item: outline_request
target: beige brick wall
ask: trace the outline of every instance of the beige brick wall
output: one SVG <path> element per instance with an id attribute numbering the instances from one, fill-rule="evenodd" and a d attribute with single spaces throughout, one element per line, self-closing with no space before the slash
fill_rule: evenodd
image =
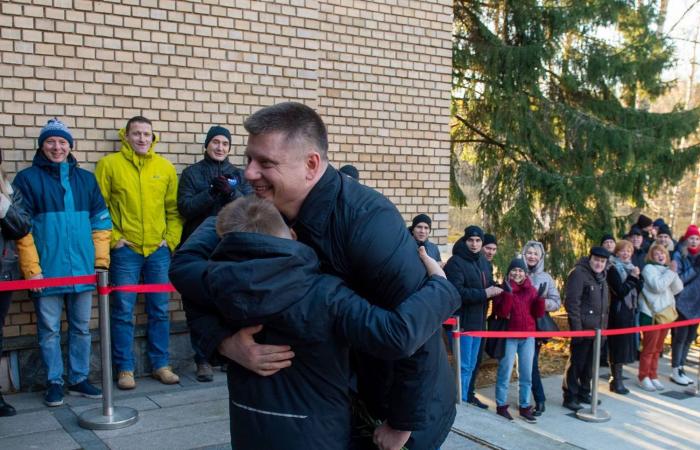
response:
<path id="1" fill-rule="evenodd" d="M 107 153 L 118 149 L 117 129 L 131 116 L 141 114 L 152 119 L 161 139 L 158 150 L 176 165 L 178 172 L 201 157 L 204 134 L 211 124 L 225 124 L 233 131 L 233 163 L 240 164 L 245 137 L 242 122 L 253 110 L 283 100 L 302 101 L 317 109 L 325 119 L 330 133 L 330 159 L 337 167 L 350 162 L 360 169 L 363 182 L 392 198 L 407 221 L 422 211 L 433 216 L 435 242 L 446 244 L 449 171 L 449 113 L 451 58 L 452 2 L 447 0 L 389 0 L 385 1 L 319 0 L 253 1 L 206 0 L 196 1 L 156 0 L 3 0 L 0 4 L 0 146 L 5 170 L 14 173 L 31 164 L 40 127 L 54 115 L 68 123 L 76 140 L 75 155 L 89 171 Z M 33 305 L 27 300 L 14 302 L 5 329 L 7 337 L 35 333 Z M 173 320 L 183 319 L 178 299 L 171 306 Z M 140 307 L 137 322 L 145 320 Z"/>

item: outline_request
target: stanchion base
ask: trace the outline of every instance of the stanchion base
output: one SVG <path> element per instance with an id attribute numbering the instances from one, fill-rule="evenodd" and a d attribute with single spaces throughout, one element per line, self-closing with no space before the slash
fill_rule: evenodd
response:
<path id="1" fill-rule="evenodd" d="M 610 421 L 611 417 L 609 413 L 599 407 L 597 407 L 594 415 L 592 408 L 585 408 L 580 410 L 576 412 L 576 417 L 581 420 L 588 422 L 600 423 Z"/>
<path id="2" fill-rule="evenodd" d="M 132 408 L 126 407 L 116 406 L 112 408 L 114 413 L 110 416 L 104 416 L 102 408 L 98 408 L 86 411 L 79 416 L 79 424 L 82 428 L 97 430 L 111 430 L 123 428 L 131 425 L 137 422 L 138 418 L 138 411 Z"/>
<path id="3" fill-rule="evenodd" d="M 697 387 L 692 387 L 685 390 L 684 391 L 685 394 L 696 397 L 700 396 L 700 389 L 699 391 Z"/>

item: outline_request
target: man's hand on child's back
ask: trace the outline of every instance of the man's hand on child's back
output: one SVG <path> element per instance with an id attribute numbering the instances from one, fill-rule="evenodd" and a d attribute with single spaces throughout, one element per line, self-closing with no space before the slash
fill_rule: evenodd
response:
<path id="1" fill-rule="evenodd" d="M 429 276 L 438 276 L 446 278 L 445 272 L 444 272 L 439 263 L 429 256 L 428 256 L 424 246 L 420 246 L 418 249 L 419 256 L 421 260 L 425 266 Z"/>
<path id="2" fill-rule="evenodd" d="M 291 366 L 294 353 L 288 345 L 265 345 L 256 343 L 252 336 L 262 330 L 262 325 L 244 328 L 225 339 L 219 344 L 218 349 L 220 354 L 236 362 L 247 369 L 261 376 L 270 376 L 282 369 Z"/>

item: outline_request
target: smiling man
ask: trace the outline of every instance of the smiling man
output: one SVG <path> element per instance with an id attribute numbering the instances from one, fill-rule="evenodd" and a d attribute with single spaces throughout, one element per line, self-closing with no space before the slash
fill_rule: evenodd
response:
<path id="1" fill-rule="evenodd" d="M 245 175 L 257 196 L 270 200 L 293 228 L 299 241 L 313 248 L 320 259 L 322 271 L 339 276 L 356 292 L 372 303 L 387 309 L 393 309 L 412 294 L 422 289 L 427 274 L 418 257 L 414 240 L 405 230 L 405 224 L 395 206 L 381 194 L 342 175 L 327 162 L 328 139 L 325 125 L 316 112 L 302 104 L 288 102 L 260 109 L 243 123 L 249 134 L 246 155 L 248 160 Z M 404 444 L 411 449 L 437 449 L 447 436 L 455 416 L 454 397 L 455 389 L 443 343 L 437 331 L 412 357 L 396 362 L 381 361 L 356 351 L 359 398 L 370 414 L 383 422 L 367 440 L 357 439 L 353 448 L 373 448 L 371 440 L 382 449 L 400 449 Z M 218 353 L 261 375 L 270 375 L 292 364 L 293 353 L 285 345 L 258 345 L 250 335 L 261 328 L 244 329 L 234 334 L 222 325 L 211 305 L 192 284 L 177 282 L 188 273 L 189 261 L 207 257 L 212 237 L 216 240 L 212 219 L 207 219 L 175 255 L 170 278 L 183 295 L 194 300 L 188 307 L 188 317 L 193 327 L 201 330 L 203 351 L 209 355 Z M 229 384 L 234 382 L 229 371 Z M 260 340 L 265 341 L 263 329 Z"/>
<path id="2" fill-rule="evenodd" d="M 183 170 L 178 187 L 177 207 L 184 220 L 181 242 L 185 242 L 191 233 L 208 217 L 217 215 L 222 208 L 231 201 L 250 192 L 250 187 L 243 177 L 243 171 L 231 163 L 228 158 L 231 148 L 231 133 L 226 127 L 216 125 L 209 128 L 204 141 L 204 154 L 202 160 Z M 193 349 L 195 353 L 194 358 L 197 367 L 196 374 L 197 381 L 208 382 L 213 380 L 213 372 L 211 366 L 197 343 L 199 337 L 194 329 L 190 335 Z M 190 303 L 184 301 L 185 306 Z"/>
<path id="3" fill-rule="evenodd" d="M 155 146 L 158 141 L 150 120 L 140 115 L 130 119 L 119 133 L 122 144 L 120 151 L 102 158 L 97 165 L 95 175 L 114 221 L 111 243 L 111 255 L 110 278 L 114 285 L 127 285 L 138 284 L 142 276 L 145 284 L 162 284 L 168 282 L 168 271 L 171 253 L 179 243 L 182 231 L 182 223 L 176 205 L 177 179 L 175 169 L 169 161 L 155 153 Z M 133 316 L 136 294 L 127 292 L 114 292 L 111 307 L 111 319 L 113 360 L 118 372 L 118 388 L 131 389 L 135 388 L 133 342 L 134 329 Z M 167 293 L 151 293 L 145 295 L 148 320 L 148 341 L 147 352 L 151 363 L 153 377 L 165 384 L 176 384 L 180 378 L 169 368 L 169 318 Z"/>

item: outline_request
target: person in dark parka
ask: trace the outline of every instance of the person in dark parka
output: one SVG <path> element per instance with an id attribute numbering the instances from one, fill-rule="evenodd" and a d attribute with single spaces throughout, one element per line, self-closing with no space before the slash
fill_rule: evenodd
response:
<path id="1" fill-rule="evenodd" d="M 425 268 L 416 254 L 415 240 L 405 231 L 405 223 L 394 205 L 381 194 L 341 174 L 328 163 L 327 153 L 328 143 L 326 128 L 321 119 L 310 107 L 297 103 L 287 102 L 261 109 L 246 120 L 245 126 L 249 133 L 246 153 L 249 162 L 245 174 L 256 195 L 271 200 L 296 232 L 299 241 L 312 247 L 319 258 L 322 272 L 339 276 L 356 292 L 374 305 L 393 309 L 423 286 L 426 279 Z M 393 362 L 379 360 L 361 352 L 353 352 L 358 380 L 358 397 L 366 406 L 370 413 L 382 423 L 371 436 L 358 436 L 353 442 L 354 448 L 373 448 L 372 440 L 381 447 L 393 448 L 435 449 L 443 442 L 450 430 L 456 414 L 454 402 L 455 384 L 441 337 L 437 329 L 435 334 L 409 358 Z M 205 294 L 187 287 L 190 291 L 182 293 L 193 300 L 185 306 L 192 329 L 206 355 L 222 355 L 257 373 L 269 375 L 292 364 L 288 345 L 257 345 L 251 335 L 259 329 L 248 327 L 235 332 L 221 323 L 217 312 Z M 178 267 L 187 255 L 180 250 L 173 260 L 171 275 L 179 272 Z"/>
<path id="2" fill-rule="evenodd" d="M 15 241 L 27 235 L 31 228 L 31 220 L 28 214 L 23 208 L 23 198 L 20 191 L 14 189 L 2 168 L 0 168 L 0 280 L 5 281 L 21 279 L 18 263 L 18 258 Z M 0 292 L 0 354 L 2 354 L 3 334 L 4 321 L 9 309 L 12 295 L 12 291 Z M 11 405 L 5 402 L 0 392 L 0 417 L 14 416 L 17 412 Z M 3 156 L 0 152 L 0 164 Z"/>
<path id="3" fill-rule="evenodd" d="M 588 256 L 579 260 L 567 279 L 565 289 L 565 308 L 567 312 L 570 330 L 575 331 L 601 329 L 605 329 L 608 321 L 608 289 L 605 270 L 608 262 L 609 254 L 603 247 L 592 247 Z M 562 387 L 564 400 L 563 406 L 574 411 L 582 409 L 581 403 L 591 403 L 592 354 L 594 342 L 592 338 L 572 338 L 570 346 L 571 352 L 567 363 Z"/>
<path id="4" fill-rule="evenodd" d="M 245 181 L 242 170 L 230 163 L 228 157 L 230 150 L 231 135 L 228 129 L 220 126 L 212 126 L 208 132 L 204 144 L 205 153 L 202 160 L 184 169 L 181 175 L 178 187 L 177 204 L 178 210 L 184 220 L 181 242 L 185 241 L 192 232 L 208 217 L 216 215 L 222 207 L 234 199 L 251 193 L 250 185 Z M 228 182 L 233 179 L 233 183 Z"/>
<path id="5" fill-rule="evenodd" d="M 493 282 L 490 278 L 490 267 L 481 252 L 483 232 L 479 226 L 471 225 L 465 229 L 465 234 L 453 245 L 453 256 L 446 262 L 445 271 L 447 277 L 459 291 L 462 302 L 459 312 L 460 326 L 464 331 L 482 331 L 484 328 L 489 299 L 501 293 L 501 288 L 493 286 Z M 481 338 L 469 336 L 460 336 L 462 397 L 464 401 L 468 401 L 468 392 L 472 376 L 475 368 L 481 342 Z"/>
<path id="6" fill-rule="evenodd" d="M 616 245 L 616 252 L 610 259 L 611 266 L 608 270 L 606 279 L 609 287 L 610 297 L 609 323 L 607 328 L 614 329 L 635 327 L 635 316 L 638 309 L 638 297 L 643 285 L 640 275 L 640 269 L 632 264 L 631 257 L 634 251 L 632 243 L 626 240 L 620 240 Z M 634 334 L 608 336 L 608 354 L 611 373 L 609 384 L 611 392 L 625 395 L 629 393 L 623 382 L 623 365 L 632 363 L 636 360 L 637 348 Z"/>
<path id="7" fill-rule="evenodd" d="M 317 256 L 309 246 L 291 240 L 290 232 L 279 213 L 269 201 L 252 197 L 237 200 L 223 209 L 217 218 L 216 229 L 222 238 L 219 243 L 209 234 L 196 232 L 186 245 L 197 251 L 216 245 L 210 260 L 194 259 L 183 267 L 183 274 L 173 279 L 176 286 L 192 283 L 200 284 L 214 303 L 226 325 L 234 329 L 253 324 L 262 324 L 265 330 L 258 335 L 261 342 L 292 344 L 295 354 L 294 365 L 269 377 L 259 376 L 237 364 L 232 364 L 229 379 L 232 444 L 236 450 L 268 448 L 309 449 L 316 448 L 344 450 L 350 445 L 350 374 L 348 345 L 385 359 L 405 358 L 415 351 L 459 305 L 459 298 L 436 263 L 423 252 L 421 258 L 432 275 L 424 287 L 424 295 L 414 294 L 392 311 L 372 306 L 344 285 L 341 279 L 320 273 Z"/>
<path id="8" fill-rule="evenodd" d="M 178 186 L 177 199 L 177 206 L 180 214 L 184 219 L 181 242 L 185 242 L 191 233 L 208 217 L 216 215 L 224 205 L 236 198 L 249 194 L 251 190 L 249 184 L 244 180 L 243 171 L 229 162 L 228 156 L 230 152 L 231 136 L 230 132 L 227 128 L 220 126 L 211 126 L 205 138 L 203 159 L 193 165 L 186 168 L 182 172 Z M 202 352 L 195 344 L 193 334 L 190 334 L 192 347 L 194 351 L 194 360 L 197 367 L 196 375 L 197 381 L 206 382 L 214 380 L 211 366 Z"/>

